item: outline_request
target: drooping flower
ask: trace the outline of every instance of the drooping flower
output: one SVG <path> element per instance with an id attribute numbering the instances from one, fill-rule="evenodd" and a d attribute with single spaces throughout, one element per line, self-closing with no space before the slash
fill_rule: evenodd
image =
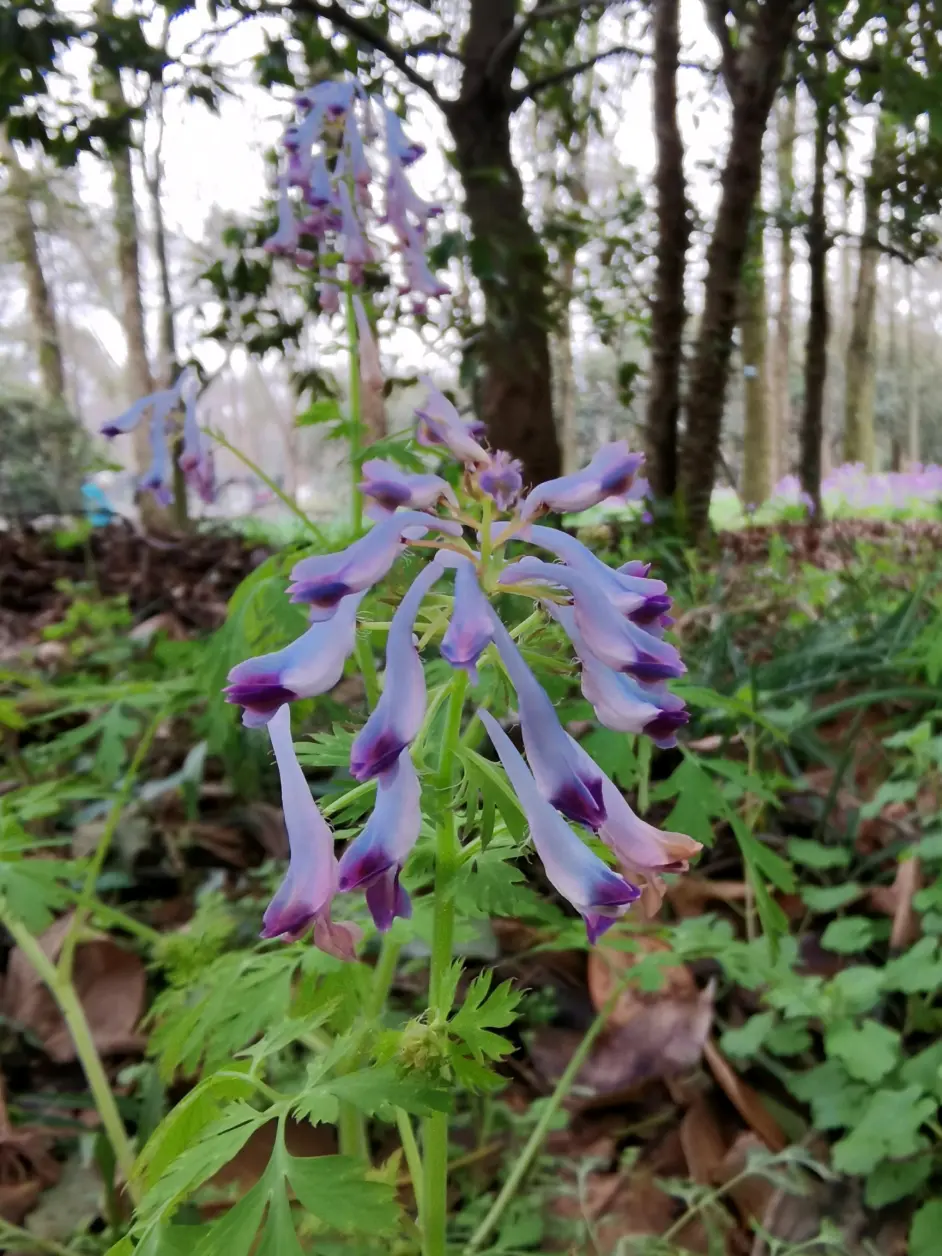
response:
<path id="1" fill-rule="evenodd" d="M 421 298 L 428 297 L 441 297 L 449 292 L 448 286 L 435 277 L 429 266 L 426 256 L 424 234 L 414 228 L 409 234 L 409 239 L 402 246 L 402 256 L 405 273 L 405 291 Z M 417 305 L 424 306 L 424 301 L 418 301 Z"/>
<path id="2" fill-rule="evenodd" d="M 399 511 L 374 525 L 366 535 L 343 550 L 332 554 L 312 556 L 297 563 L 291 571 L 292 583 L 288 590 L 292 601 L 311 605 L 311 620 L 331 618 L 341 600 L 350 594 L 367 589 L 385 576 L 401 551 L 403 532 L 410 528 L 434 529 L 457 537 L 461 535 L 461 524 L 415 510 Z"/>
<path id="3" fill-rule="evenodd" d="M 159 393 L 154 393 L 146 396 L 135 402 L 122 413 L 104 424 L 100 429 L 101 435 L 109 439 L 121 434 L 127 433 L 135 429 L 153 404 Z"/>
<path id="4" fill-rule="evenodd" d="M 392 109 L 386 107 L 384 111 L 386 122 L 387 147 L 390 160 L 398 162 L 400 166 L 405 167 L 411 165 L 425 154 L 425 147 L 418 142 L 407 140 L 400 118 Z"/>
<path id="5" fill-rule="evenodd" d="M 294 214 L 288 191 L 288 179 L 281 179 L 279 183 L 279 192 L 277 206 L 277 230 L 264 242 L 264 247 L 267 252 L 280 256 L 292 256 L 297 250 L 299 242 L 299 226 Z"/>
<path id="6" fill-rule="evenodd" d="M 659 615 L 671 606 L 670 599 L 666 597 L 666 585 L 660 580 L 646 578 L 609 567 L 575 537 L 560 530 L 533 524 L 522 534 L 525 538 L 553 553 L 566 564 L 594 581 L 604 590 L 611 601 L 623 614 L 628 614 L 634 617 L 650 608 L 653 616 Z"/>
<path id="7" fill-rule="evenodd" d="M 245 707 L 242 722 L 246 727 L 256 727 L 267 723 L 282 705 L 328 692 L 342 678 L 345 662 L 355 647 L 357 609 L 364 595 L 361 591 L 343 598 L 331 620 L 316 622 L 302 635 L 283 649 L 242 661 L 230 671 L 224 692 L 227 702 Z"/>
<path id="8" fill-rule="evenodd" d="M 341 233 L 343 237 L 343 259 L 348 268 L 352 282 L 358 285 L 363 282 L 363 268 L 374 260 L 373 254 L 353 205 L 348 187 L 343 181 L 338 184 L 338 193 L 341 215 Z"/>
<path id="9" fill-rule="evenodd" d="M 522 518 L 531 519 L 542 511 L 581 512 L 612 497 L 630 500 L 636 474 L 644 460 L 644 455 L 631 452 L 626 442 L 621 440 L 603 446 L 585 467 L 573 474 L 544 482 L 533 489 L 524 501 L 521 512 Z"/>
<path id="10" fill-rule="evenodd" d="M 641 681 L 654 681 L 682 675 L 686 670 L 675 647 L 653 635 L 620 613 L 597 582 L 565 564 L 550 564 L 529 556 L 507 566 L 498 578 L 501 585 L 544 583 L 561 586 L 572 592 L 575 622 L 589 651 L 609 667 L 632 674 Z"/>
<path id="11" fill-rule="evenodd" d="M 514 504 L 523 488 L 522 463 L 502 450 L 491 455 L 489 462 L 478 473 L 477 482 L 480 490 L 491 497 L 500 511 L 508 511 Z"/>
<path id="12" fill-rule="evenodd" d="M 384 380 L 378 348 L 369 319 L 359 294 L 354 294 L 352 299 L 357 329 L 360 378 L 364 388 L 373 392 L 383 392 Z"/>
<path id="13" fill-rule="evenodd" d="M 571 820 L 596 831 L 604 820 L 601 772 L 577 760 L 556 714 L 552 701 L 533 675 L 506 629 L 490 607 L 495 643 L 506 671 L 516 691 L 521 729 L 528 761 L 540 791 L 549 802 Z"/>
<path id="14" fill-rule="evenodd" d="M 350 771 L 355 780 L 363 781 L 386 772 L 398 759 L 403 750 L 414 740 L 423 722 L 426 706 L 426 688 L 423 667 L 413 640 L 414 622 L 421 603 L 431 586 L 443 574 L 444 566 L 432 562 L 418 574 L 395 612 L 388 631 L 384 689 L 378 703 L 355 739 L 351 748 Z"/>
<path id="15" fill-rule="evenodd" d="M 476 570 L 470 560 L 457 555 L 442 556 L 443 562 L 455 567 L 455 591 L 453 608 L 448 628 L 440 645 L 441 655 L 455 668 L 465 669 L 473 686 L 478 683 L 477 662 L 494 637 L 494 626 L 490 606 L 478 582 Z"/>
<path id="16" fill-rule="evenodd" d="M 477 441 L 469 424 L 464 422 L 451 402 L 432 383 L 426 376 L 421 381 L 428 390 L 428 395 L 422 405 L 416 409 L 418 443 L 430 447 L 445 446 L 460 462 L 487 465 L 490 461 L 490 455 Z"/>
<path id="17" fill-rule="evenodd" d="M 268 728 L 281 783 L 283 809 L 290 850 L 289 866 L 283 882 L 263 916 L 262 937 L 297 940 L 313 925 L 315 946 L 340 958 L 352 960 L 359 931 L 355 925 L 331 921 L 331 902 L 337 890 L 337 865 L 332 834 L 316 805 L 294 751 L 291 733 L 290 708 L 285 704 L 270 718 Z"/>
<path id="18" fill-rule="evenodd" d="M 404 749 L 394 764 L 378 777 L 377 796 L 374 811 L 360 835 L 348 846 L 339 862 L 339 888 L 343 891 L 365 888 L 367 904 L 379 931 L 387 931 L 396 917 L 410 917 L 412 912 L 409 896 L 400 884 L 400 872 L 419 835 L 421 822 L 419 780 L 408 749 Z"/>
<path id="19" fill-rule="evenodd" d="M 439 501 L 444 501 L 457 511 L 458 503 L 453 490 L 447 482 L 437 475 L 406 473 L 394 464 L 380 459 L 370 459 L 361 466 L 365 478 L 358 487 L 370 501 L 366 511 L 367 516 L 377 520 L 386 518 L 399 507 L 406 507 L 413 510 L 432 510 Z"/>
<path id="20" fill-rule="evenodd" d="M 173 500 L 172 467 L 167 421 L 170 413 L 178 402 L 178 393 L 175 388 L 156 394 L 152 404 L 149 435 L 152 457 L 150 467 L 141 479 L 140 486 L 142 490 L 151 491 L 161 505 L 166 506 Z"/>
<path id="21" fill-rule="evenodd" d="M 346 115 L 344 130 L 344 144 L 354 182 L 361 188 L 368 187 L 372 177 L 355 116 L 354 110 L 349 110 Z"/>
<path id="22" fill-rule="evenodd" d="M 487 732 L 525 813 L 532 840 L 550 881 L 559 893 L 571 903 L 584 919 L 589 940 L 592 944 L 640 897 L 640 890 L 611 869 L 582 842 L 543 795 L 526 764 L 498 723 L 488 712 L 479 709 L 478 716 Z"/>
<path id="23" fill-rule="evenodd" d="M 601 724 L 614 731 L 647 735 L 660 749 L 676 746 L 676 730 L 687 722 L 689 717 L 684 700 L 672 693 L 662 684 L 642 685 L 626 674 L 613 669 L 600 662 L 588 648 L 576 624 L 572 606 L 547 605 L 549 612 L 564 628 L 582 664 L 581 686 L 583 695 L 592 705 Z"/>

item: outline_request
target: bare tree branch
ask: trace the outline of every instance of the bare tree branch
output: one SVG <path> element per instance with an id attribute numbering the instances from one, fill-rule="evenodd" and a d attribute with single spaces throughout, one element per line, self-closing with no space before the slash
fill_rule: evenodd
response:
<path id="1" fill-rule="evenodd" d="M 572 79 L 605 59 L 621 55 L 632 57 L 640 61 L 650 59 L 653 53 L 648 49 L 626 44 L 617 44 L 590 58 L 558 69 L 533 80 L 525 87 L 514 92 L 511 97 L 511 108 L 516 109 L 525 101 L 533 98 L 539 93 L 547 88 Z M 716 76 L 716 67 L 698 61 L 678 60 L 678 67 L 692 69 L 707 75 Z"/>
<path id="2" fill-rule="evenodd" d="M 739 79 L 739 66 L 737 54 L 730 37 L 730 30 L 725 20 L 730 6 L 723 0 L 704 0 L 705 13 L 711 30 L 720 45 L 722 60 L 722 74 L 731 96 L 737 86 Z"/>
<path id="3" fill-rule="evenodd" d="M 520 46 L 527 31 L 539 23 L 586 9 L 607 8 L 614 0 L 565 0 L 565 2 L 554 4 L 538 4 L 521 18 L 510 31 L 498 44 L 488 61 L 485 71 L 486 76 L 490 77 L 503 57 L 509 53 L 516 53 Z"/>
<path id="4" fill-rule="evenodd" d="M 363 41 L 387 58 L 411 83 L 423 91 L 441 108 L 443 102 L 433 82 L 415 69 L 410 62 L 406 50 L 396 47 L 369 21 L 349 13 L 335 0 L 324 3 L 320 0 L 290 0 L 288 7 L 299 13 L 310 14 L 328 21 L 336 28 Z"/>

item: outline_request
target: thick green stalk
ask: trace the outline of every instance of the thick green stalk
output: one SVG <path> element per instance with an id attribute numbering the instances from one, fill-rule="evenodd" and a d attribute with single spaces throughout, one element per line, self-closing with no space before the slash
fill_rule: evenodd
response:
<path id="1" fill-rule="evenodd" d="M 531 1134 L 494 1203 L 465 1248 L 465 1256 L 473 1256 L 482 1249 L 513 1199 L 540 1152 L 555 1116 L 589 1054 L 591 1049 L 627 983 L 624 979 L 617 984 L 590 1026 L 545 1105 Z"/>
<path id="2" fill-rule="evenodd" d="M 20 920 L 11 914 L 5 903 L 0 900 L 0 921 L 7 929 L 58 1005 L 68 1029 L 101 1121 L 114 1153 L 116 1163 L 135 1204 L 139 1202 L 140 1190 L 132 1176 L 135 1157 L 132 1144 L 124 1125 L 93 1039 L 91 1030 L 69 974 L 61 972 L 45 953 L 40 944 Z"/>
<path id="3" fill-rule="evenodd" d="M 437 835 L 434 918 L 429 991 L 429 1024 L 443 1023 L 450 1009 L 446 1004 L 445 992 L 452 959 L 454 927 L 454 903 L 451 883 L 460 858 L 452 801 L 448 796 L 454 787 L 457 764 L 456 750 L 458 745 L 468 675 L 459 670 L 452 681 L 436 781 L 442 813 Z M 422 1214 L 423 1256 L 445 1256 L 446 1245 L 448 1157 L 448 1117 L 446 1113 L 435 1113 L 425 1119 L 423 1126 L 424 1183 L 422 1189 Z"/>
<path id="4" fill-rule="evenodd" d="M 348 446 L 352 480 L 351 525 L 354 535 L 358 535 L 361 530 L 363 501 L 360 489 L 361 465 L 362 411 L 358 333 L 353 301 L 353 290 L 349 288 L 346 295 L 346 317 L 349 353 L 349 429 Z"/>

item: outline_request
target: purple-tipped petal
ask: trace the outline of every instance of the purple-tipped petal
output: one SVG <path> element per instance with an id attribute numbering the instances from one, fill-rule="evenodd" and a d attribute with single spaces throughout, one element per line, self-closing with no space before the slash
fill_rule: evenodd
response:
<path id="1" fill-rule="evenodd" d="M 343 258 L 351 273 L 351 281 L 359 284 L 362 280 L 363 267 L 373 261 L 373 254 L 353 205 L 349 189 L 342 180 L 337 187 L 341 213 L 341 233 L 343 237 Z"/>
<path id="2" fill-rule="evenodd" d="M 437 279 L 429 267 L 425 252 L 425 243 L 424 232 L 412 227 L 408 233 L 408 238 L 402 243 L 402 257 L 405 273 L 405 291 L 422 297 L 440 297 L 447 294 L 450 290 L 446 284 Z"/>
<path id="3" fill-rule="evenodd" d="M 140 481 L 140 489 L 151 492 L 160 504 L 166 506 L 173 500 L 172 477 L 172 467 L 167 419 L 179 400 L 177 389 L 173 388 L 153 395 L 150 424 L 151 465 Z"/>
<path id="4" fill-rule="evenodd" d="M 409 752 L 405 748 L 392 768 L 379 777 L 376 804 L 372 815 L 360 835 L 348 846 L 339 863 L 339 888 L 344 891 L 362 888 L 366 890 L 367 902 L 378 930 L 385 931 L 397 915 L 407 916 L 412 913 L 408 896 L 399 884 L 399 873 L 419 835 L 421 823 L 420 786 Z"/>
<path id="5" fill-rule="evenodd" d="M 651 618 L 655 618 L 671 606 L 670 599 L 666 597 L 666 586 L 663 581 L 644 578 L 611 568 L 603 562 L 575 537 L 560 530 L 533 524 L 527 530 L 526 539 L 554 554 L 572 569 L 597 582 L 621 612 L 629 615 L 638 622 L 637 616 L 652 610 Z"/>
<path id="6" fill-rule="evenodd" d="M 425 147 L 420 143 L 408 140 L 406 136 L 400 119 L 396 113 L 387 107 L 385 111 L 387 146 L 388 155 L 391 163 L 397 163 L 402 167 L 409 166 L 425 154 Z"/>
<path id="7" fill-rule="evenodd" d="M 402 550 L 404 531 L 416 528 L 435 529 L 453 536 L 461 536 L 462 530 L 458 523 L 420 512 L 409 510 L 398 512 L 375 524 L 366 535 L 342 551 L 333 554 L 312 556 L 297 563 L 291 573 L 292 583 L 288 590 L 292 601 L 311 605 L 311 620 L 330 618 L 341 600 L 349 594 L 366 590 L 385 576 Z"/>
<path id="8" fill-rule="evenodd" d="M 454 406 L 426 377 L 422 381 L 429 391 L 427 398 L 415 412 L 418 419 L 417 436 L 419 443 L 431 447 L 445 446 L 459 460 L 466 463 L 488 465 L 491 457 L 474 437 L 468 424 L 463 421 Z"/>
<path id="9" fill-rule="evenodd" d="M 282 704 L 323 694 L 333 688 L 342 677 L 345 662 L 355 647 L 357 609 L 364 594 L 360 592 L 344 598 L 331 619 L 314 623 L 303 635 L 281 650 L 246 660 L 231 669 L 224 692 L 227 702 L 244 706 L 243 725 L 257 727 L 267 723 Z"/>
<path id="10" fill-rule="evenodd" d="M 362 469 L 364 476 L 359 488 L 371 501 L 366 514 L 375 519 L 385 518 L 400 506 L 415 510 L 431 510 L 441 501 L 446 501 L 454 510 L 458 510 L 457 499 L 450 485 L 441 477 L 431 474 L 413 474 L 404 472 L 394 464 L 380 459 L 371 459 L 363 463 Z"/>
<path id="11" fill-rule="evenodd" d="M 308 184 L 306 192 L 306 200 L 313 208 L 322 208 L 337 204 L 324 154 L 318 153 L 312 160 Z"/>
<path id="12" fill-rule="evenodd" d="M 548 481 L 534 488 L 522 505 L 522 518 L 529 519 L 544 510 L 560 512 L 581 512 L 612 497 L 626 498 L 630 492 L 637 472 L 644 461 L 644 455 L 631 452 L 626 441 L 617 441 L 602 447 L 583 469 L 571 475 Z"/>
<path id="13" fill-rule="evenodd" d="M 477 662 L 494 637 L 494 624 L 489 604 L 479 584 L 474 566 L 468 559 L 449 556 L 456 571 L 454 604 L 448 628 L 440 646 L 440 653 L 452 666 L 466 671 L 473 686 L 477 684 Z"/>
<path id="14" fill-rule="evenodd" d="M 300 230 L 288 192 L 288 180 L 282 179 L 279 184 L 279 193 L 277 207 L 277 229 L 265 242 L 263 246 L 267 252 L 280 256 L 290 256 L 298 249 Z"/>
<path id="15" fill-rule="evenodd" d="M 543 796 L 526 764 L 497 722 L 488 712 L 481 709 L 478 713 L 524 811 L 532 840 L 550 881 L 559 893 L 570 902 L 584 918 L 590 942 L 594 942 L 609 925 L 624 914 L 640 895 L 640 891 L 611 869 L 581 841 Z"/>
<path id="16" fill-rule="evenodd" d="M 421 602 L 434 582 L 443 574 L 444 567 L 432 562 L 419 573 L 394 614 L 387 637 L 385 684 L 379 701 L 351 747 L 350 772 L 356 780 L 363 781 L 388 771 L 398 760 L 402 752 L 416 737 L 424 720 L 426 705 L 426 685 L 421 661 L 413 641 L 414 624 Z"/>
<path id="17" fill-rule="evenodd" d="M 364 188 L 370 184 L 372 176 L 366 156 L 354 111 L 352 109 L 347 112 L 344 129 L 344 143 L 351 173 L 355 183 Z"/>
<path id="18" fill-rule="evenodd" d="M 610 668 L 631 673 L 640 681 L 655 681 L 682 675 L 686 670 L 675 647 L 659 639 L 622 615 L 611 601 L 607 590 L 596 581 L 568 566 L 546 563 L 530 556 L 508 566 L 499 576 L 499 583 L 506 586 L 534 582 L 562 586 L 573 594 L 575 622 L 589 651 Z"/>
<path id="19" fill-rule="evenodd" d="M 477 480 L 480 490 L 491 497 L 500 511 L 508 511 L 514 504 L 523 488 L 522 463 L 503 451 L 498 451 L 492 455 L 488 464 L 479 471 Z"/>
<path id="20" fill-rule="evenodd" d="M 601 772 L 578 761 L 557 716 L 552 702 L 528 667 L 509 634 L 495 613 L 491 610 L 494 640 L 505 668 L 517 693 L 521 730 L 529 764 L 540 791 L 551 804 L 573 821 L 596 831 L 604 820 Z"/>
<path id="21" fill-rule="evenodd" d="M 105 423 L 100 430 L 101 434 L 109 439 L 121 434 L 128 433 L 137 427 L 154 401 L 156 394 L 150 394 L 133 403 L 130 407 L 121 414 Z"/>
<path id="22" fill-rule="evenodd" d="M 289 866 L 284 879 L 263 917 L 262 938 L 284 937 L 292 941 L 301 936 L 319 919 L 329 922 L 330 903 L 337 886 L 337 862 L 334 855 L 332 834 L 316 805 L 296 756 L 292 742 L 290 708 L 283 705 L 269 720 L 268 729 L 280 777 L 284 817 L 290 848 Z"/>

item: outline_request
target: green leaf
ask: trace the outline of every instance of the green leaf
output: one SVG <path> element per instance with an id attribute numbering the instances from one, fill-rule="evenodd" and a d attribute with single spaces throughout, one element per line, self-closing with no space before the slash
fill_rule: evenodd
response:
<path id="1" fill-rule="evenodd" d="M 478 789 L 485 801 L 490 798 L 499 811 L 512 837 L 519 842 L 523 841 L 526 831 L 526 821 L 521 806 L 502 769 L 474 751 L 466 747 L 459 747 L 457 752 L 468 778 L 469 787 Z"/>
<path id="2" fill-rule="evenodd" d="M 822 887 L 816 886 L 804 886 L 801 890 L 801 898 L 811 910 L 826 913 L 835 911 L 860 898 L 864 892 L 862 887 L 853 881 L 839 885 Z"/>
<path id="3" fill-rule="evenodd" d="M 253 1247 L 255 1237 L 268 1201 L 268 1193 L 264 1179 L 257 1183 L 205 1233 L 191 1252 L 191 1256 L 248 1256 Z"/>
<path id="4" fill-rule="evenodd" d="M 933 1199 L 922 1205 L 913 1219 L 909 1234 L 908 1249 L 908 1256 L 938 1256 L 939 1246 L 939 1236 L 942 1231 L 942 1199 Z"/>
<path id="5" fill-rule="evenodd" d="M 822 1130 L 849 1128 L 859 1117 L 863 1103 L 869 1092 L 868 1087 L 851 1079 L 838 1059 L 829 1059 L 823 1064 L 802 1073 L 795 1074 L 788 1079 L 789 1088 L 795 1097 L 811 1105 L 813 1127 Z"/>
<path id="6" fill-rule="evenodd" d="M 885 988 L 909 994 L 936 991 L 942 984 L 942 956 L 938 939 L 928 937 L 919 940 L 909 951 L 888 963 L 884 971 Z"/>
<path id="7" fill-rule="evenodd" d="M 862 965 L 853 965 L 836 974 L 829 984 L 829 991 L 842 1011 L 851 1014 L 861 1014 L 871 1009 L 879 999 L 885 988 L 884 974 L 885 970 Z"/>
<path id="8" fill-rule="evenodd" d="M 391 1120 L 395 1119 L 393 1109 L 399 1107 L 415 1115 L 426 1116 L 434 1112 L 449 1112 L 453 1106 L 451 1092 L 434 1086 L 417 1075 L 398 1075 L 395 1064 L 391 1063 L 360 1070 L 334 1078 L 327 1084 L 332 1094 L 342 1101 L 349 1103 L 369 1116 L 380 1114 Z"/>
<path id="9" fill-rule="evenodd" d="M 687 754 L 667 781 L 651 790 L 652 798 L 676 797 L 676 803 L 662 826 L 668 830 L 687 834 L 707 846 L 711 846 L 714 840 L 713 829 L 710 820 L 727 814 L 728 805 L 709 774 L 703 770 L 693 756 Z"/>
<path id="10" fill-rule="evenodd" d="M 304 411 L 296 417 L 296 424 L 300 427 L 331 423 L 341 420 L 343 416 L 338 402 L 332 398 L 324 398 L 315 401 Z"/>
<path id="11" fill-rule="evenodd" d="M 350 754 L 355 734 L 336 725 L 330 733 L 322 732 L 316 733 L 308 740 L 295 743 L 295 749 L 299 762 L 306 765 L 317 766 L 332 766 L 349 768 Z"/>
<path id="12" fill-rule="evenodd" d="M 900 1162 L 886 1161 L 878 1165 L 868 1176 L 865 1188 L 865 1201 L 868 1207 L 876 1209 L 882 1208 L 920 1190 L 928 1179 L 932 1168 L 931 1156 L 925 1155 L 916 1159 Z"/>
<path id="13" fill-rule="evenodd" d="M 850 848 L 839 846 L 827 846 L 817 841 L 807 839 L 791 838 L 788 844 L 788 854 L 793 861 L 807 867 L 820 870 L 844 867 L 850 863 L 851 853 Z"/>
<path id="14" fill-rule="evenodd" d="M 787 1057 L 800 1054 L 808 1050 L 812 1043 L 811 1036 L 806 1028 L 800 1024 L 786 1022 L 775 1027 L 768 1034 L 764 1044 L 769 1051 L 778 1056 Z"/>
<path id="15" fill-rule="evenodd" d="M 333 1156 L 301 1158 L 285 1155 L 287 1177 L 298 1199 L 307 1211 L 325 1223 L 341 1230 L 355 1230 L 377 1233 L 393 1232 L 398 1224 L 399 1214 L 393 1184 L 365 1179 L 362 1165 L 351 1157 Z M 282 1256 L 282 1250 L 275 1248 L 272 1255 Z"/>
<path id="16" fill-rule="evenodd" d="M 279 1179 L 269 1185 L 270 1202 L 261 1237 L 254 1256 L 305 1256 L 297 1237 L 289 1203 L 283 1180 Z M 288 1159 L 282 1152 L 277 1161 L 273 1160 L 269 1170 L 283 1159 Z"/>
<path id="17" fill-rule="evenodd" d="M 493 971 L 485 971 L 478 975 L 469 987 L 462 1005 L 449 1022 L 449 1031 L 463 1042 L 478 1063 L 503 1057 L 513 1048 L 505 1038 L 491 1032 L 491 1028 L 505 1027 L 514 1021 L 521 995 L 508 980 L 491 991 Z"/>
<path id="18" fill-rule="evenodd" d="M 871 1096 L 859 1121 L 850 1132 L 832 1148 L 832 1163 L 839 1172 L 856 1175 L 872 1172 L 883 1160 L 908 1157 L 921 1150 L 925 1142 L 919 1131 L 923 1123 L 935 1115 L 936 1103 L 914 1085 L 900 1090 L 882 1089 Z"/>
<path id="19" fill-rule="evenodd" d="M 721 1045 L 723 1052 L 738 1059 L 750 1058 L 759 1050 L 775 1023 L 775 1013 L 765 1012 L 751 1017 L 740 1027 L 726 1030 L 722 1036 Z"/>
<path id="20" fill-rule="evenodd" d="M 824 932 L 820 943 L 825 949 L 841 954 L 850 954 L 864 951 L 873 943 L 878 931 L 875 922 L 867 918 L 858 916 L 849 916 L 831 922 Z"/>
<path id="21" fill-rule="evenodd" d="M 841 1061 L 851 1077 L 857 1080 L 873 1083 L 880 1081 L 890 1073 L 898 1062 L 900 1054 L 900 1034 L 872 1020 L 866 1020 L 859 1024 L 848 1020 L 830 1027 L 825 1034 L 825 1047 L 828 1055 Z"/>
<path id="22" fill-rule="evenodd" d="M 900 1076 L 904 1083 L 918 1085 L 921 1089 L 934 1094 L 942 1101 L 942 1038 L 904 1062 L 900 1070 Z"/>
<path id="23" fill-rule="evenodd" d="M 873 799 L 860 808 L 860 816 L 865 819 L 873 818 L 879 815 L 885 806 L 894 803 L 913 801 L 918 793 L 918 782 L 912 780 L 883 782 Z"/>

